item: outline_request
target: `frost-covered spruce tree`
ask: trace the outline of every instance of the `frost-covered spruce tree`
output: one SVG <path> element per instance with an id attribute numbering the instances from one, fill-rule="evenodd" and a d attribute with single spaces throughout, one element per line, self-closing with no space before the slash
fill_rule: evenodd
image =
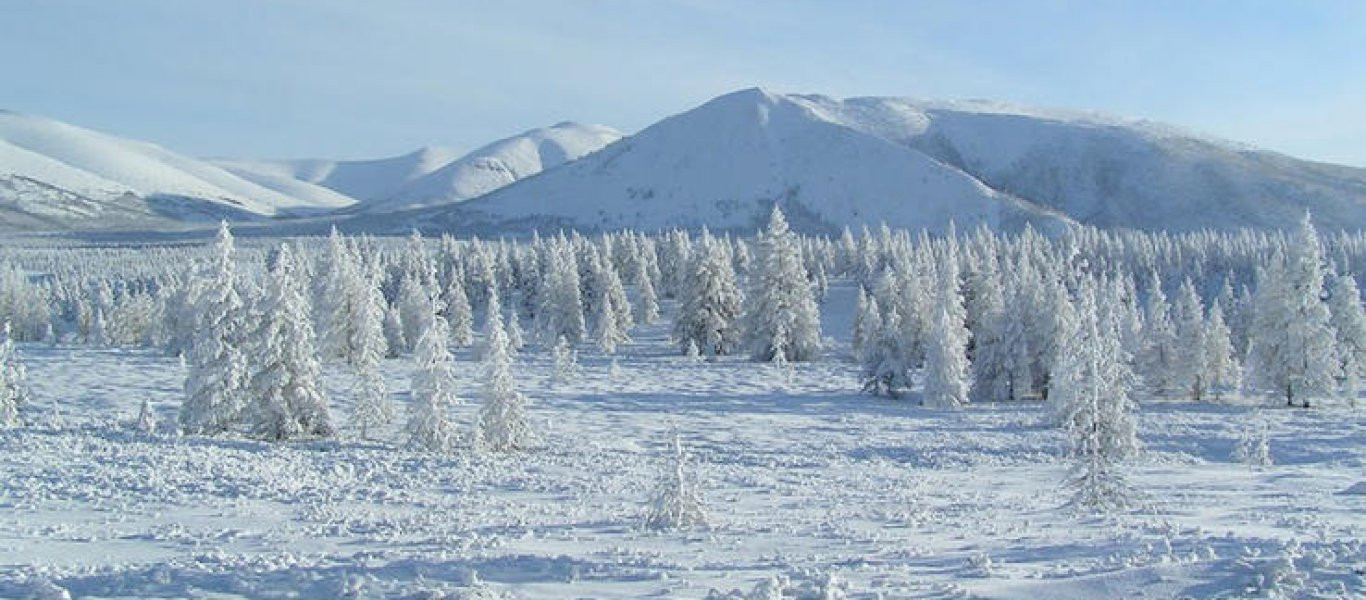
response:
<path id="1" fill-rule="evenodd" d="M 699 487 L 688 467 L 688 456 L 683 448 L 680 437 L 675 433 L 671 445 L 671 459 L 661 478 L 650 504 L 644 523 L 647 528 L 661 530 L 698 527 L 705 527 L 708 523 Z"/>
<path id="2" fill-rule="evenodd" d="M 636 303 L 634 307 L 634 317 L 637 324 L 646 325 L 654 323 L 659 317 L 660 313 L 658 298 L 653 279 L 650 275 L 648 260 L 637 261 L 633 279 L 633 283 L 636 289 Z"/>
<path id="3" fill-rule="evenodd" d="M 1322 299 L 1324 281 L 1322 255 L 1318 236 L 1307 213 L 1297 232 L 1288 245 L 1288 256 L 1276 256 L 1263 268 L 1256 294 L 1247 372 L 1261 388 L 1286 400 L 1288 406 L 1298 401 L 1307 409 L 1312 398 L 1332 396 L 1335 391 L 1338 360 L 1334 347 L 1336 336 L 1332 330 L 1328 306 Z"/>
<path id="4" fill-rule="evenodd" d="M 581 342 L 586 332 L 582 296 L 576 261 L 572 254 L 572 248 L 567 241 L 560 239 L 547 242 L 543 263 L 546 271 L 536 313 L 539 337 L 547 343 L 562 337 L 574 344 Z"/>
<path id="5" fill-rule="evenodd" d="M 1140 448 L 1133 418 L 1134 403 L 1131 398 L 1133 379 L 1118 338 L 1117 324 L 1097 310 L 1095 292 L 1089 284 L 1078 291 L 1077 326 L 1059 358 L 1059 367 L 1053 377 L 1049 403 L 1054 419 L 1068 431 L 1071 453 L 1077 461 L 1067 483 L 1075 492 L 1071 505 L 1088 510 L 1107 510 L 1124 508 L 1132 502 L 1134 493 L 1125 481 L 1120 470 L 1120 463 L 1138 452 Z"/>
<path id="6" fill-rule="evenodd" d="M 23 365 L 19 364 L 14 355 L 14 346 L 9 322 L 5 321 L 0 332 L 0 427 L 13 427 L 20 424 L 19 412 L 27 398 L 25 371 Z"/>
<path id="7" fill-rule="evenodd" d="M 283 243 L 278 249 L 264 298 L 254 316 L 259 324 L 251 336 L 252 357 L 248 385 L 250 430 L 255 437 L 271 441 L 283 441 L 303 437 L 326 437 L 334 434 L 313 339 L 311 303 L 298 274 L 299 266 L 291 246 Z"/>
<path id="8" fill-rule="evenodd" d="M 605 306 L 601 308 L 599 314 L 609 316 L 615 321 L 614 326 L 621 336 L 617 343 L 626 343 L 630 341 L 629 330 L 634 324 L 634 319 L 629 301 L 622 281 L 610 258 L 603 261 L 596 275 L 598 282 L 596 287 L 600 292 L 600 300 Z"/>
<path id="9" fill-rule="evenodd" d="M 1064 347 L 1077 326 L 1077 315 L 1065 283 L 1058 278 L 1044 284 L 1042 304 L 1046 309 L 1037 337 L 1033 339 L 1039 346 L 1029 346 L 1036 365 L 1029 370 L 1034 373 L 1036 384 L 1046 399 L 1051 397 L 1054 374 L 1060 369 L 1061 357 L 1068 350 Z"/>
<path id="10" fill-rule="evenodd" d="M 386 354 L 387 346 L 383 330 L 383 322 L 385 311 L 384 299 L 372 276 L 363 279 L 367 291 L 351 316 L 354 320 L 350 328 L 354 333 L 351 343 L 352 353 L 351 363 L 353 379 L 352 393 L 354 400 L 350 417 L 352 425 L 360 428 L 362 438 L 367 437 L 371 429 L 390 423 L 396 416 L 381 369 L 381 364 Z"/>
<path id="11" fill-rule="evenodd" d="M 758 237 L 757 259 L 748 292 L 744 299 L 744 344 L 752 360 L 772 361 L 780 354 L 783 361 L 806 361 L 814 359 L 820 350 L 820 317 L 813 289 L 803 262 L 798 237 L 790 231 L 782 211 L 776 205 L 771 214 L 768 229 Z"/>
<path id="12" fill-rule="evenodd" d="M 510 452 L 528 449 L 535 439 L 526 409 L 526 398 L 518 389 L 512 373 L 513 353 L 505 333 L 500 315 L 495 311 L 489 325 L 488 347 L 484 356 L 485 380 L 482 394 L 483 404 L 479 413 L 476 438 L 481 448 L 497 452 Z"/>
<path id="13" fill-rule="evenodd" d="M 1260 416 L 1246 424 L 1232 452 L 1233 459 L 1254 468 L 1269 466 L 1273 464 L 1269 440 L 1269 425 L 1264 416 Z"/>
<path id="14" fill-rule="evenodd" d="M 446 289 L 445 298 L 445 317 L 451 330 L 452 342 L 458 347 L 469 347 L 474 341 L 473 323 L 474 319 L 472 309 L 465 289 L 464 276 L 461 271 L 457 270 L 453 274 Z"/>
<path id="15" fill-rule="evenodd" d="M 630 342 L 630 337 L 618 328 L 618 324 L 612 310 L 611 303 L 604 301 L 599 304 L 599 313 L 597 320 L 595 336 L 598 348 L 605 354 L 615 354 L 619 344 Z"/>
<path id="16" fill-rule="evenodd" d="M 384 318 L 382 325 L 382 329 L 386 343 L 386 357 L 395 358 L 401 355 L 406 345 L 403 332 L 404 328 L 398 306 L 390 304 L 385 307 Z"/>
<path id="17" fill-rule="evenodd" d="M 179 410 L 179 422 L 184 434 L 214 435 L 225 432 L 237 422 L 245 405 L 246 380 L 248 375 L 244 344 L 246 336 L 245 312 L 246 306 L 238 290 L 238 278 L 233 264 L 234 242 L 226 221 L 220 224 L 215 245 L 214 259 L 189 283 L 196 288 L 192 296 L 196 332 L 186 362 L 185 399 Z"/>
<path id="18" fill-rule="evenodd" d="M 139 432 L 150 435 L 156 433 L 157 425 L 157 421 L 155 413 L 148 399 L 144 398 L 140 406 L 138 414 L 133 424 L 134 429 Z"/>
<path id="19" fill-rule="evenodd" d="M 1362 371 L 1366 366 L 1366 313 L 1363 309 L 1359 290 L 1355 279 L 1348 273 L 1334 278 L 1329 297 L 1330 322 L 1336 334 L 1336 346 L 1341 372 L 1339 376 L 1343 395 L 1354 405 L 1357 401 Z"/>
<path id="20" fill-rule="evenodd" d="M 597 306 L 598 312 L 595 321 L 595 338 L 600 349 L 607 354 L 614 354 L 618 346 L 631 341 L 628 331 L 634 321 L 626 294 L 620 279 L 610 261 L 597 265 L 596 277 L 597 281 L 596 287 L 599 295 Z"/>
<path id="21" fill-rule="evenodd" d="M 1187 277 L 1181 285 L 1172 308 L 1175 339 L 1169 377 L 1173 388 L 1190 400 L 1198 402 L 1204 400 L 1210 385 L 1207 358 L 1206 321 L 1201 301 L 1191 280 Z"/>
<path id="22" fill-rule="evenodd" d="M 553 379 L 559 382 L 565 382 L 572 378 L 577 368 L 577 360 L 575 350 L 565 337 L 561 336 L 552 348 L 552 353 L 554 370 Z"/>
<path id="23" fill-rule="evenodd" d="M 851 344 L 851 350 L 855 361 L 862 363 L 865 351 L 876 336 L 876 329 L 881 327 L 880 316 L 875 300 L 870 298 L 863 286 L 858 286 L 852 329 Z"/>
<path id="24" fill-rule="evenodd" d="M 994 256 L 988 255 L 982 259 L 972 280 L 974 284 L 970 312 L 976 314 L 975 329 L 971 329 L 972 351 L 971 365 L 973 380 L 970 396 L 973 402 L 986 402 L 1007 401 L 1014 398 L 1013 382 L 1016 354 L 1012 347 L 1010 325 L 1006 320 L 1018 317 L 1007 315 L 1004 292 Z"/>
<path id="25" fill-rule="evenodd" d="M 436 295 L 425 284 L 421 275 L 406 272 L 400 282 L 397 303 L 403 335 L 404 351 L 413 351 L 420 336 L 429 329 Z"/>
<path id="26" fill-rule="evenodd" d="M 346 358 L 347 327 L 351 322 L 350 316 L 351 308 L 347 303 L 351 299 L 346 293 L 352 272 L 358 269 L 356 261 L 338 230 L 332 226 L 328 241 L 328 249 L 313 285 L 314 306 L 317 316 L 316 320 L 321 353 L 328 358 Z"/>
<path id="27" fill-rule="evenodd" d="M 911 385 L 911 368 L 902 342 L 900 316 L 894 304 L 888 305 L 885 310 L 880 310 L 876 299 L 869 299 L 869 315 L 865 326 L 872 330 L 872 336 L 864 348 L 862 363 L 861 378 L 863 391 L 870 394 L 897 397 Z"/>
<path id="28" fill-rule="evenodd" d="M 739 317 L 743 297 L 736 283 L 734 271 L 725 249 L 704 230 L 693 253 L 685 282 L 680 290 L 681 302 L 674 328 L 674 337 L 681 349 L 686 349 L 690 342 L 696 345 L 704 357 L 730 354 L 738 342 L 737 325 L 734 321 Z"/>
<path id="29" fill-rule="evenodd" d="M 1165 397 L 1177 392 L 1181 386 L 1175 381 L 1177 356 L 1176 348 L 1178 341 L 1175 327 L 1170 315 L 1170 307 L 1158 276 L 1154 272 L 1149 285 L 1141 347 L 1136 358 L 1136 367 L 1142 379 L 1147 394 L 1154 397 Z"/>
<path id="30" fill-rule="evenodd" d="M 1224 394 L 1234 392 L 1240 388 L 1242 379 L 1242 371 L 1234 350 L 1231 333 L 1224 319 L 1222 305 L 1217 300 L 1211 308 L 1205 324 L 1204 346 L 1204 362 L 1207 382 L 1215 400 L 1221 400 Z"/>
<path id="31" fill-rule="evenodd" d="M 967 349 L 970 335 L 964 323 L 964 311 L 955 260 L 950 258 L 941 262 L 937 270 L 937 299 L 927 338 L 922 402 L 925 406 L 943 408 L 957 408 L 968 402 L 971 383 L 970 365 L 967 356 Z"/>
<path id="32" fill-rule="evenodd" d="M 514 301 L 510 302 L 507 317 L 508 326 L 507 331 L 510 347 L 515 351 L 520 351 L 526 343 L 524 330 L 522 328 L 520 322 L 520 315 L 516 307 L 518 303 L 515 299 Z"/>
<path id="33" fill-rule="evenodd" d="M 443 317 L 436 315 L 433 307 L 427 330 L 419 337 L 414 359 L 415 363 L 411 385 L 411 399 L 408 410 L 408 421 L 405 428 L 410 445 L 438 453 L 450 451 L 455 438 L 455 430 L 448 413 L 451 407 L 460 402 L 456 392 L 455 363 L 447 345 L 449 341 L 448 325 Z"/>

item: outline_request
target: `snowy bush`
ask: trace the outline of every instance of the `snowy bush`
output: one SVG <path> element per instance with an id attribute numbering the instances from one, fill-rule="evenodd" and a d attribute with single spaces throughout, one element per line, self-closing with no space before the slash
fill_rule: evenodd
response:
<path id="1" fill-rule="evenodd" d="M 20 424 L 19 413 L 27 398 L 27 391 L 24 366 L 19 364 L 14 354 L 14 344 L 10 334 L 10 325 L 6 321 L 0 329 L 0 427 L 12 427 Z"/>
<path id="2" fill-rule="evenodd" d="M 707 525 L 707 519 L 700 490 L 688 467 L 688 456 L 684 450 L 679 436 L 675 434 L 672 440 L 670 462 L 665 469 L 650 504 L 645 520 L 645 527 L 652 529 L 669 529 L 703 527 Z"/>

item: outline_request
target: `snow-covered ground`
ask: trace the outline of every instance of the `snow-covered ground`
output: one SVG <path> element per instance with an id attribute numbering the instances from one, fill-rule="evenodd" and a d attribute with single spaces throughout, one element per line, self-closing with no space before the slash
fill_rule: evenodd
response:
<path id="1" fill-rule="evenodd" d="M 458 597 L 888 597 L 1090 598 L 1111 597 L 1363 597 L 1366 585 L 1366 411 L 1330 406 L 1308 410 L 1244 404 L 1144 404 L 1138 422 L 1146 453 L 1127 467 L 1130 481 L 1147 495 L 1143 509 L 1103 518 L 1068 510 L 1062 431 L 1041 424 L 1039 404 L 973 406 L 957 412 L 923 409 L 914 401 L 861 396 L 847 354 L 848 310 L 833 310 L 824 323 L 834 343 L 826 359 L 783 369 L 736 360 L 707 363 L 679 357 L 667 343 L 668 322 L 637 330 L 615 360 L 583 345 L 576 377 L 554 384 L 549 354 L 530 347 L 518 357 L 518 372 L 542 438 L 536 451 L 512 455 L 473 454 L 466 445 L 447 457 L 404 449 L 396 426 L 362 442 L 345 426 L 342 440 L 277 445 L 231 438 L 191 438 L 136 432 L 130 425 L 147 398 L 171 432 L 184 376 L 178 361 L 150 350 L 20 345 L 33 393 L 24 428 L 0 430 L 0 597 L 211 598 Z M 668 441 L 675 430 L 681 435 L 704 487 L 710 527 L 659 533 L 642 527 L 648 499 L 666 464 Z M 1276 465 L 1252 469 L 1229 457 L 1240 434 L 1265 420 Z M 467 431 L 476 413 L 481 369 L 470 350 L 458 352 L 464 404 L 454 409 Z M 328 367 L 334 418 L 345 424 L 349 381 L 341 370 Z M 390 360 L 386 371 L 396 401 L 407 404 L 408 361 Z M 842 285 L 829 302 L 847 307 L 852 292 Z"/>

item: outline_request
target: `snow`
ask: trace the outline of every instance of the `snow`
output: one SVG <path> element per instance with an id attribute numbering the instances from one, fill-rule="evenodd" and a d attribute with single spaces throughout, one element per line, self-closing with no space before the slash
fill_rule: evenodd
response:
<path id="1" fill-rule="evenodd" d="M 1081 111 L 1035 108 L 982 100 L 946 101 L 865 97 L 840 100 L 823 96 L 779 94 L 756 88 L 726 94 L 625 137 L 607 126 L 564 123 L 524 132 L 466 153 L 430 146 L 399 156 L 368 160 L 196 160 L 147 143 L 127 140 L 37 117 L 0 111 L 0 228 L 58 229 L 140 225 L 150 230 L 217 218 L 350 216 L 347 229 L 395 232 L 413 228 L 491 234 L 555 228 L 655 230 L 674 226 L 751 232 L 761 226 L 772 204 L 781 204 L 799 232 L 837 234 L 842 226 L 879 225 L 943 231 L 951 220 L 962 230 L 982 223 L 1007 231 L 1029 225 L 1052 232 L 1080 223 L 1102 227 L 1179 231 L 1290 227 L 1308 209 L 1324 222 L 1351 228 L 1366 225 L 1366 169 L 1315 163 L 1153 122 Z M 317 222 L 295 221 L 280 227 L 306 227 Z"/>
<path id="2" fill-rule="evenodd" d="M 286 161 L 217 161 L 225 168 L 249 179 L 286 182 L 323 187 L 361 203 L 363 212 L 371 213 L 462 201 L 482 195 L 516 181 L 591 153 L 621 138 L 621 134 L 606 126 L 565 122 L 550 127 L 535 129 L 494 142 L 464 155 L 447 148 L 425 147 L 401 156 L 374 160 L 336 161 L 321 159 Z"/>
<path id="3" fill-rule="evenodd" d="M 593 155 L 542 176 L 521 181 L 462 206 L 394 216 L 391 230 L 435 221 L 448 228 L 525 229 L 528 223 L 549 230 L 557 227 L 654 229 L 677 226 L 751 231 L 761 225 L 772 202 L 785 206 L 797 230 L 837 234 L 840 227 L 879 224 L 942 231 L 951 219 L 963 230 L 981 223 L 1012 230 L 1027 222 L 1047 230 L 1078 222 L 1097 226 L 1179 231 L 1292 226 L 1306 208 L 1334 223 L 1366 224 L 1366 170 L 1315 164 L 1149 122 L 1082 112 L 1026 108 L 984 101 L 937 102 L 895 98 L 833 99 L 821 96 L 780 95 L 759 88 L 726 94 L 689 111 L 665 119 Z"/>
<path id="4" fill-rule="evenodd" d="M 456 151 L 438 147 L 424 147 L 410 153 L 395 157 L 369 160 L 337 161 L 322 159 L 311 159 L 288 161 L 218 161 L 227 168 L 236 172 L 285 179 L 289 178 L 324 187 L 358 201 L 388 197 L 404 185 L 437 170 L 459 156 Z"/>
<path id="5" fill-rule="evenodd" d="M 822 588 L 854 598 L 947 597 L 1037 598 L 1269 596 L 1350 598 L 1364 592 L 1366 496 L 1352 493 L 1366 464 L 1366 413 L 1341 406 L 1256 411 L 1243 400 L 1227 404 L 1158 403 L 1141 406 L 1135 417 L 1146 453 L 1125 469 L 1130 482 L 1148 496 L 1145 508 L 1104 518 L 1068 511 L 1062 431 L 1042 425 L 1038 403 L 970 405 L 954 412 L 920 408 L 914 391 L 899 401 L 858 394 L 857 367 L 846 360 L 855 289 L 848 281 L 835 281 L 822 314 L 829 345 L 820 360 L 776 367 L 728 358 L 707 362 L 682 357 L 668 339 L 669 319 L 636 330 L 614 358 L 579 345 L 579 370 L 565 383 L 553 383 L 553 358 L 534 347 L 516 357 L 516 370 L 542 445 L 511 455 L 475 453 L 466 440 L 447 456 L 405 450 L 397 422 L 365 442 L 344 427 L 342 440 L 275 445 L 240 439 L 139 434 L 132 425 L 145 398 L 172 432 L 184 374 L 177 360 L 151 351 L 20 344 L 34 398 L 25 428 L 0 430 L 0 596 L 186 597 L 706 597 L 710 591 L 747 593 L 773 579 L 793 597 L 815 597 Z M 680 434 L 707 511 L 710 527 L 657 533 L 643 526 L 660 473 L 670 465 L 672 431 Z M 1256 469 L 1231 461 L 1230 450 L 1253 413 L 1268 422 L 1275 465 Z M 471 349 L 458 349 L 457 379 L 462 397 L 477 397 L 482 371 Z M 324 378 L 336 415 L 349 410 L 346 367 L 329 364 Z M 383 366 L 396 402 L 406 405 L 409 362 L 389 359 Z M 465 435 L 472 430 L 478 405 L 454 406 L 452 416 Z"/>
<path id="6" fill-rule="evenodd" d="M 621 134 L 605 126 L 561 123 L 552 127 L 533 130 L 496 142 L 472 152 L 404 185 L 390 196 L 366 207 L 370 212 L 376 212 L 462 201 L 478 197 L 519 180 L 595 152 L 621 138 Z"/>
<path id="7" fill-rule="evenodd" d="M 0 180 L 28 179 L 95 201 L 110 201 L 128 192 L 145 199 L 188 199 L 222 210 L 269 216 L 283 209 L 310 207 L 309 198 L 287 195 L 240 178 L 207 162 L 182 156 L 152 144 L 119 138 L 44 118 L 0 111 L 0 159 Z"/>

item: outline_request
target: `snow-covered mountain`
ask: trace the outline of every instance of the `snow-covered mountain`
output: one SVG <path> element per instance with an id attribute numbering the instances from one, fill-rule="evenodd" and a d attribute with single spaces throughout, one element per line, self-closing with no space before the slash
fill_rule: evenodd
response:
<path id="1" fill-rule="evenodd" d="M 620 132 L 605 126 L 565 122 L 546 128 L 536 129 L 489 144 L 405 185 L 386 199 L 376 199 L 364 207 L 372 212 L 463 201 L 478 197 L 530 176 L 590 154 L 622 138 Z"/>
<path id="2" fill-rule="evenodd" d="M 396 227 L 418 224 L 455 229 L 599 228 L 697 226 L 755 228 L 773 202 L 783 204 L 796 226 L 813 231 L 832 231 L 843 225 L 874 224 L 941 229 L 952 219 L 961 228 L 983 223 L 1011 229 L 1027 222 L 1046 228 L 1077 222 L 1107 227 L 1179 230 L 1289 226 L 1309 208 L 1321 222 L 1351 227 L 1366 227 L 1366 170 L 1307 162 L 1154 124 L 1084 113 L 1034 110 L 986 102 L 941 103 L 891 98 L 832 99 L 820 96 L 779 95 L 754 88 L 722 96 L 686 113 L 670 117 L 597 153 L 454 207 L 394 214 L 377 226 Z"/>
<path id="3" fill-rule="evenodd" d="M 272 186 L 246 180 L 208 162 L 182 156 L 153 144 L 119 138 L 36 116 L 0 111 L 0 227 L 11 229 L 46 229 L 165 226 L 180 222 L 209 220 L 224 217 L 243 219 L 336 209 L 354 202 L 348 198 L 317 186 Z"/>
<path id="4" fill-rule="evenodd" d="M 445 148 L 424 148 L 409 154 L 386 159 L 355 161 L 303 160 L 293 161 L 217 161 L 219 165 L 245 178 L 265 182 L 295 180 L 328 188 L 359 201 L 352 210 L 371 213 L 458 202 L 479 196 L 524 178 L 591 153 L 622 137 L 620 133 L 608 127 L 567 122 L 550 127 L 531 130 L 487 145 L 463 156 Z"/>
<path id="5" fill-rule="evenodd" d="M 782 204 L 794 226 L 815 233 L 884 222 L 894 226 L 942 230 L 950 221 L 965 229 L 981 224 L 1013 230 L 1028 223 L 1049 231 L 1077 224 L 1157 230 L 1290 226 L 1308 209 L 1326 227 L 1366 228 L 1366 169 L 1310 162 L 1157 124 L 1088 113 L 1032 109 L 980 101 L 930 102 L 893 98 L 834 99 L 821 96 L 781 95 L 752 88 L 722 96 L 625 138 L 608 127 L 565 123 L 500 140 L 463 156 L 449 149 L 429 148 L 381 160 L 207 161 L 184 157 L 152 144 L 127 140 L 36 117 L 0 112 L 0 229 L 158 228 L 221 218 L 297 217 L 336 212 L 322 220 L 281 223 L 292 231 L 311 231 L 339 219 L 355 230 L 405 231 L 409 228 L 498 233 L 570 227 L 587 229 L 697 227 L 749 231 L 760 225 L 773 204 Z"/>
<path id="6" fill-rule="evenodd" d="M 342 161 L 315 159 L 277 161 L 259 160 L 219 160 L 215 163 L 244 178 L 273 181 L 295 181 L 323 187 L 353 199 L 354 203 L 387 199 L 405 186 L 449 164 L 460 156 L 457 151 L 438 147 L 424 147 L 408 154 L 381 159 Z"/>
<path id="7" fill-rule="evenodd" d="M 463 201 L 592 152 L 622 137 L 608 127 L 567 123 L 534 130 L 492 143 L 464 156 L 451 149 L 429 147 L 392 158 L 350 161 L 318 160 L 201 160 L 183 156 L 154 144 L 125 139 L 36 116 L 0 111 L 0 230 L 50 230 L 112 228 L 158 229 L 226 219 L 245 220 L 314 216 L 342 209 L 369 213 Z"/>

